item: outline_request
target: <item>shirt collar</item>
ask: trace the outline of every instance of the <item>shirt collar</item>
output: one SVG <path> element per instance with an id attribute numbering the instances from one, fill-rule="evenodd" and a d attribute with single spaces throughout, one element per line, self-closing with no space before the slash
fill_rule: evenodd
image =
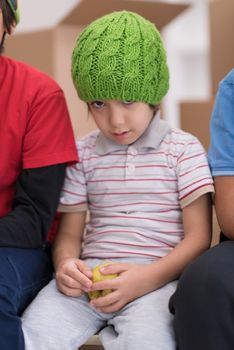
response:
<path id="1" fill-rule="evenodd" d="M 162 140 L 166 134 L 170 131 L 170 127 L 166 121 L 160 119 L 160 112 L 158 111 L 153 118 L 151 122 L 146 130 L 138 140 L 131 145 L 135 148 L 139 150 L 143 148 L 150 148 L 157 149 Z M 125 145 L 120 145 L 111 140 L 107 138 L 100 132 L 97 138 L 96 147 L 95 149 L 97 153 L 102 155 L 114 152 L 121 150 L 127 150 L 130 145 Z"/>

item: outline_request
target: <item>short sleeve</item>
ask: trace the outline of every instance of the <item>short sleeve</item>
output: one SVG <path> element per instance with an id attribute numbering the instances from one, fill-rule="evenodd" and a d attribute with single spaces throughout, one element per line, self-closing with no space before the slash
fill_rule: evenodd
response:
<path id="1" fill-rule="evenodd" d="M 77 160 L 77 155 L 76 151 L 73 131 L 66 103 L 63 92 L 58 89 L 51 92 L 39 91 L 35 97 L 29 108 L 29 116 L 24 138 L 23 149 L 23 168 L 33 168 L 62 163 L 72 162 Z"/>
<path id="2" fill-rule="evenodd" d="M 213 185 L 213 181 L 208 164 L 207 156 L 204 149 L 199 141 L 195 137 L 191 136 L 191 139 L 185 144 L 177 161 L 177 169 L 176 167 L 178 182 L 178 186 L 179 198 L 182 208 L 191 203 L 202 195 L 206 193 L 214 191 Z"/>
<path id="3" fill-rule="evenodd" d="M 211 170 L 213 176 L 234 175 L 234 69 L 232 69 L 230 73 L 221 81 L 215 102 L 211 118 L 210 130 L 211 136 L 211 142 L 208 153 L 208 157 Z"/>
<path id="4" fill-rule="evenodd" d="M 71 165 L 66 168 L 66 172 L 64 184 L 61 192 L 58 210 L 60 212 L 68 212 L 87 211 L 87 188 L 86 183 L 85 174 L 82 161 L 83 155 L 82 149 L 78 147 L 79 156 L 80 162 L 73 165 Z"/>

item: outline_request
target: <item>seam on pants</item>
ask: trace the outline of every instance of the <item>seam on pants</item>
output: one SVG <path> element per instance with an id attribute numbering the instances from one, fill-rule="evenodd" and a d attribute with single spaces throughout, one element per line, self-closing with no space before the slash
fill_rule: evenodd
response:
<path id="1" fill-rule="evenodd" d="M 45 284 L 43 283 L 50 280 L 47 278 L 43 278 L 39 280 L 41 281 L 37 281 L 35 282 L 30 284 L 30 285 L 23 287 L 22 288 L 21 278 L 16 267 L 15 266 L 14 262 L 10 256 L 7 257 L 7 258 L 12 268 L 15 273 L 19 287 L 20 290 L 22 291 L 26 291 L 32 289 L 36 289 L 43 284 Z"/>

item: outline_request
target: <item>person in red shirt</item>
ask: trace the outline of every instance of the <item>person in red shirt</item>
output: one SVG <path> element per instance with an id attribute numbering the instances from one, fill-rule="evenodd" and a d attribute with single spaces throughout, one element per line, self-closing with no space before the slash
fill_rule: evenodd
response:
<path id="1" fill-rule="evenodd" d="M 0 0 L 0 350 L 7 350 L 11 349 L 18 350 L 25 349 L 20 317 L 23 311 L 42 287 L 48 283 L 52 276 L 52 265 L 47 251 L 48 233 L 55 215 L 61 187 L 63 183 L 66 164 L 78 161 L 73 132 L 63 92 L 59 86 L 47 75 L 23 63 L 9 58 L 3 55 L 6 34 L 11 34 L 19 20 L 17 0 Z"/>

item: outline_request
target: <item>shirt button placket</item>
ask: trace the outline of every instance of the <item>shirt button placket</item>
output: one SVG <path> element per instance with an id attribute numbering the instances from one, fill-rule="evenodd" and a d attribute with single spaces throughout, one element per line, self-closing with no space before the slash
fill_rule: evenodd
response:
<path id="1" fill-rule="evenodd" d="M 130 177 L 132 178 L 135 173 L 135 165 L 134 163 L 135 159 L 134 159 L 137 154 L 137 150 L 134 147 L 130 146 L 129 147 L 127 151 L 126 171 L 126 178 Z"/>

